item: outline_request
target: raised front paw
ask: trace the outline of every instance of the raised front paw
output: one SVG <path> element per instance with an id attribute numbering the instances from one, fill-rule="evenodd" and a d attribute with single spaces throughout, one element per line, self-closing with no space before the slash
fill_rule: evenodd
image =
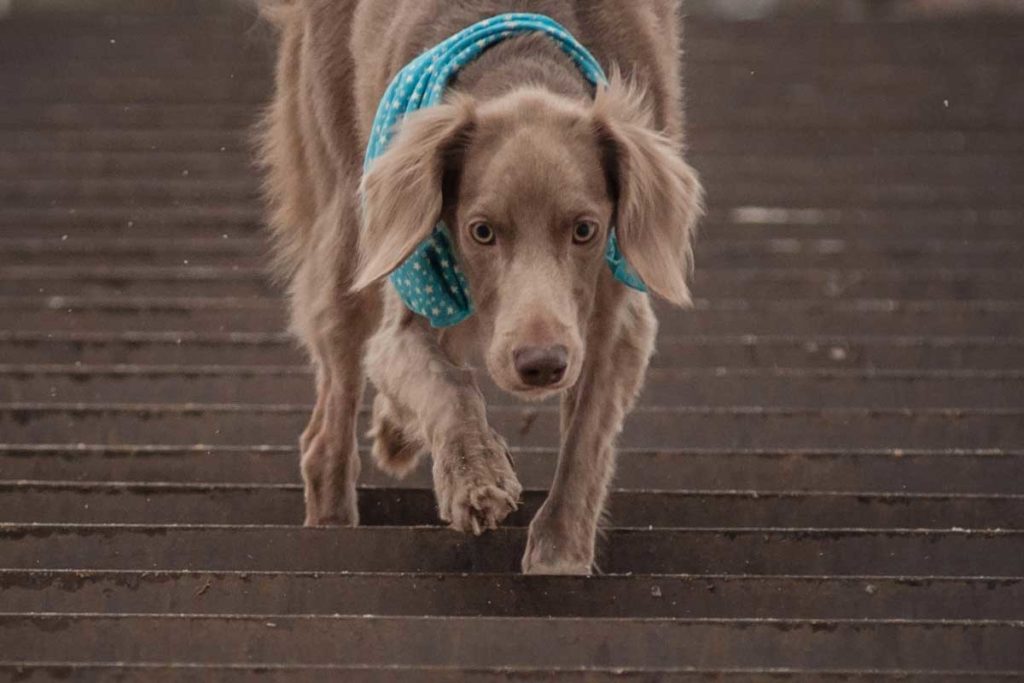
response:
<path id="1" fill-rule="evenodd" d="M 433 472 L 440 517 L 454 529 L 479 535 L 484 529 L 493 529 L 517 508 L 522 488 L 513 470 L 511 457 L 505 441 L 492 431 L 483 435 L 469 434 L 453 439 L 435 450 Z"/>
<path id="2" fill-rule="evenodd" d="M 594 545 L 596 530 L 591 528 L 589 524 L 559 521 L 548 514 L 543 506 L 530 525 L 527 544 L 522 561 L 522 571 L 526 574 L 549 575 L 591 575 L 594 559 Z"/>

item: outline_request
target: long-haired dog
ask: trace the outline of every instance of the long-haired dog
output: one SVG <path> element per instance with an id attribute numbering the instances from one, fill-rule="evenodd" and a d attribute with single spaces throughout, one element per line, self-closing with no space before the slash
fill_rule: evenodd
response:
<path id="1" fill-rule="evenodd" d="M 317 402 L 300 442 L 307 525 L 358 524 L 356 481 L 360 470 L 356 422 L 367 377 L 375 388 L 371 432 L 376 465 L 399 477 L 429 451 L 440 517 L 456 529 L 476 533 L 496 527 L 516 506 L 521 490 L 505 440 L 491 428 L 472 367 L 482 365 L 501 389 L 528 400 L 561 396 L 560 456 L 549 495 L 532 521 L 522 565 L 524 572 L 586 574 L 592 570 L 596 535 L 614 466 L 614 442 L 641 388 L 658 327 L 647 295 L 620 283 L 607 265 L 606 250 L 613 233 L 623 256 L 651 293 L 681 307 L 687 303 L 693 225 L 700 214 L 702 191 L 695 172 L 683 161 L 679 0 L 277 0 L 264 7 L 280 33 L 275 96 L 263 122 L 260 140 L 278 269 L 289 285 L 292 327 L 311 357 L 316 376 Z M 458 72 L 442 103 L 403 118 L 388 149 L 364 173 L 363 162 L 381 97 L 396 74 L 417 56 L 478 21 L 510 11 L 543 14 L 566 28 L 613 76 L 595 88 L 560 47 L 543 35 L 516 35 L 489 48 Z M 407 307 L 387 279 L 443 221 L 473 304 L 473 314 L 457 325 L 438 329 Z"/>

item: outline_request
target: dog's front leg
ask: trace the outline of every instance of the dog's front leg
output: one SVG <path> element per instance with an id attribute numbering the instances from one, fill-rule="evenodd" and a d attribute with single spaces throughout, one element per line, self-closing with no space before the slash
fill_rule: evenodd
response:
<path id="1" fill-rule="evenodd" d="M 525 574 L 588 574 L 592 571 L 596 536 L 615 462 L 614 441 L 640 390 L 654 343 L 657 325 L 646 297 L 631 295 L 623 305 L 621 317 L 598 321 L 590 337 L 596 341 L 588 351 L 580 380 L 562 399 L 562 445 L 557 469 L 549 495 L 530 525 L 528 541 L 522 564 Z"/>
<path id="2" fill-rule="evenodd" d="M 434 484 L 441 518 L 457 530 L 478 534 L 487 529 L 492 529 L 517 507 L 521 487 L 515 475 L 507 445 L 488 425 L 483 395 L 477 386 L 471 370 L 452 361 L 441 347 L 435 330 L 431 330 L 424 320 L 406 310 L 392 294 L 383 326 L 371 341 L 367 365 L 369 377 L 376 387 L 396 409 L 388 416 L 390 420 L 403 419 L 402 432 L 417 435 L 432 452 Z"/>

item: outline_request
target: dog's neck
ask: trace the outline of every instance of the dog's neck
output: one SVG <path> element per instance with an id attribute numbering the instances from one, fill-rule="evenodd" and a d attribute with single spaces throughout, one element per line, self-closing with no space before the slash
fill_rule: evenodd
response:
<path id="1" fill-rule="evenodd" d="M 556 94 L 575 99 L 590 99 L 593 95 L 593 89 L 584 75 L 559 47 L 543 36 L 526 35 L 508 39 L 489 49 L 476 60 L 461 70 L 451 86 L 480 100 L 493 99 L 524 85 L 540 86 Z"/>

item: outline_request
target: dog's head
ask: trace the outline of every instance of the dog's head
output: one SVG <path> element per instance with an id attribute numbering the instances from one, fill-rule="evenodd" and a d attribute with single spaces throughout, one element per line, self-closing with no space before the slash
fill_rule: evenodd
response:
<path id="1" fill-rule="evenodd" d="M 701 189 L 696 176 L 671 141 L 654 131 L 640 92 L 615 76 L 588 105 L 536 89 L 522 89 L 480 104 L 463 95 L 405 118 L 388 151 L 378 158 L 363 181 L 364 221 L 361 236 L 361 258 L 354 289 L 364 288 L 395 270 L 430 233 L 440 218 L 448 224 L 484 336 L 484 354 L 489 372 L 499 387 L 525 397 L 541 398 L 577 382 L 586 348 L 586 331 L 601 277 L 608 277 L 604 251 L 613 226 L 623 254 L 652 292 L 678 305 L 687 305 L 692 227 L 701 210 Z"/>

